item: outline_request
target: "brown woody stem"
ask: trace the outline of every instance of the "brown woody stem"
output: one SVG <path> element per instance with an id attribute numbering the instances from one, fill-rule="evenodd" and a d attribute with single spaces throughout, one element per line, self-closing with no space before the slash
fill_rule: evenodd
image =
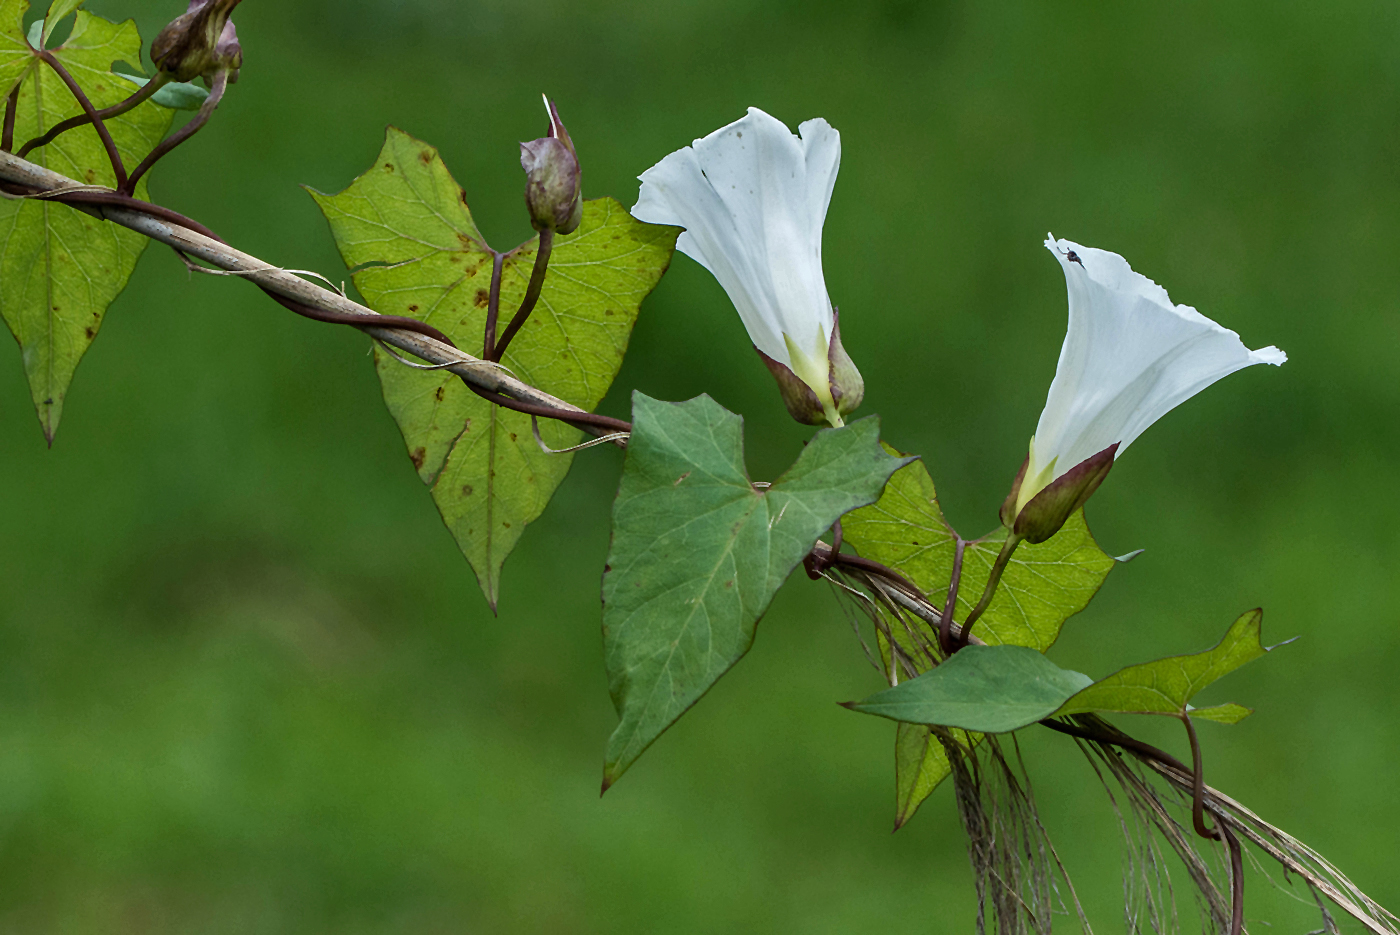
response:
<path id="1" fill-rule="evenodd" d="M 473 387 L 531 407 L 531 414 L 569 421 L 599 436 L 628 429 L 627 423 L 588 413 L 521 381 L 498 366 L 472 356 L 425 332 L 429 327 L 420 321 L 381 315 L 343 296 L 223 243 L 206 228 L 170 210 L 111 191 L 69 191 L 81 187 L 77 181 L 8 153 L 0 153 L 0 181 L 14 194 L 30 197 L 46 197 L 132 230 L 216 268 L 249 279 L 260 288 L 316 312 L 318 320 L 350 323 L 378 340 L 456 374 Z M 613 443 L 625 448 L 625 438 L 614 438 Z"/>

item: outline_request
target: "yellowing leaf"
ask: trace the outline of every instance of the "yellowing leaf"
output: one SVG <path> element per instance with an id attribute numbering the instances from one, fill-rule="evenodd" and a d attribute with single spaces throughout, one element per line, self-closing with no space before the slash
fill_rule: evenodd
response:
<path id="1" fill-rule="evenodd" d="M 1040 545 L 1022 544 L 1012 558 L 995 598 L 977 625 L 974 633 L 989 644 L 1027 646 L 1044 652 L 1055 642 L 1066 619 L 1085 607 L 1116 563 L 1095 542 L 1080 512 L 1071 517 L 1058 534 Z M 905 575 L 937 603 L 946 592 L 953 565 L 955 539 L 938 506 L 933 483 L 922 461 L 916 461 L 895 474 L 878 502 L 843 519 L 844 536 L 863 556 L 890 566 Z M 967 545 L 966 550 L 955 618 L 963 620 L 979 599 L 1006 533 L 1000 529 Z"/>
<path id="2" fill-rule="evenodd" d="M 33 200 L 5 200 L 0 202 L 0 314 L 18 341 L 37 414 L 47 439 L 53 440 L 75 369 L 100 329 L 106 309 L 124 287 L 148 241 L 145 237 L 63 205 Z M 20 82 L 15 139 L 17 144 L 41 135 L 56 123 L 83 112 L 62 80 L 49 67 L 42 67 L 24 40 L 21 27 L 23 4 L 0 1 L 0 86 L 13 85 L 15 69 Z M 111 72 L 115 60 L 139 61 L 142 42 L 133 23 L 114 24 L 80 10 L 69 38 L 53 52 L 99 109 L 128 98 L 132 86 Z M 71 130 L 28 155 L 30 160 L 86 184 L 113 186 L 116 180 L 96 131 L 90 126 Z M 173 117 L 169 111 L 147 103 L 106 123 L 127 166 L 132 168 L 164 135 Z M 147 198 L 144 178 L 135 195 Z M 23 43 L 23 58 L 16 50 Z"/>
<path id="3" fill-rule="evenodd" d="M 311 192 L 329 222 L 347 266 L 358 268 L 353 281 L 375 311 L 418 318 L 438 328 L 469 353 L 481 354 L 494 256 L 474 223 L 463 192 L 433 148 L 392 127 L 375 165 L 338 196 Z M 449 372 L 413 370 L 380 351 L 375 357 L 386 403 L 402 431 L 411 459 L 494 608 L 497 601 L 501 566 L 528 524 L 542 512 L 571 465 L 572 455 L 543 453 L 532 434 L 531 417 L 502 409 L 478 397 Z M 503 362 L 518 378 L 589 411 L 604 397 L 621 363 L 641 303 L 668 266 L 679 229 L 636 222 L 614 199 L 586 201 L 582 224 L 574 234 L 556 237 L 547 279 L 534 314 L 509 347 Z M 539 242 L 535 239 L 504 256 L 498 334 L 522 301 Z M 559 422 L 542 418 L 539 429 L 548 447 L 560 449 L 576 444 L 582 433 Z"/>

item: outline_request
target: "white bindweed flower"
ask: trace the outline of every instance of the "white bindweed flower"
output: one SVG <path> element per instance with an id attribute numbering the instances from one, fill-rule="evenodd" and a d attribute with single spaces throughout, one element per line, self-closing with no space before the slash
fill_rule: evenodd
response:
<path id="1" fill-rule="evenodd" d="M 1055 375 L 1021 474 L 1003 510 L 1003 521 L 1031 542 L 1047 539 L 1091 494 L 1118 456 L 1148 427 L 1172 409 L 1220 379 L 1243 368 L 1262 363 L 1281 365 L 1287 356 L 1273 345 L 1251 352 L 1236 334 L 1187 306 L 1174 305 L 1163 288 L 1132 270 L 1122 256 L 1051 237 L 1045 243 L 1063 267 L 1068 288 L 1069 324 Z"/>
<path id="2" fill-rule="evenodd" d="M 746 116 L 673 153 L 641 175 L 641 192 L 632 214 L 641 221 L 683 227 L 676 247 L 714 274 L 737 309 L 753 343 L 777 378 L 790 412 L 802 423 L 841 425 L 841 414 L 852 411 L 861 401 L 864 383 L 841 347 L 837 319 L 824 283 L 822 264 L 822 228 L 839 167 L 840 135 L 823 119 L 805 121 L 794 136 L 783 122 L 754 107 Z"/>

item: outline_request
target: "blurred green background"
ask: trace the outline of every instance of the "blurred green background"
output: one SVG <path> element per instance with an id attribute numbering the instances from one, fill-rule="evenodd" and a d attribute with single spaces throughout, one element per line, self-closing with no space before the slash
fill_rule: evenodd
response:
<path id="1" fill-rule="evenodd" d="M 509 2 L 505 0 L 248 0 L 237 13 L 247 66 L 213 126 L 161 166 L 152 194 L 270 262 L 343 275 L 324 222 L 298 183 L 336 192 L 372 162 L 389 122 L 440 147 L 489 238 L 506 246 L 528 237 L 516 143 L 545 131 L 538 93 L 555 95 L 584 160 L 587 194 L 635 199 L 638 172 L 757 104 L 790 123 L 824 115 L 843 133 L 844 161 L 825 233 L 828 284 L 888 441 L 926 457 L 951 520 L 969 536 L 991 527 L 1045 396 L 1066 320 L 1063 276 L 1040 245 L 1046 231 L 1113 251 L 1256 346 L 1278 344 L 1291 362 L 1238 374 L 1172 414 L 1135 445 L 1091 505 L 1090 520 L 1109 553 L 1146 548 L 1067 629 L 1052 657 L 1096 676 L 1129 662 L 1211 646 L 1240 611 L 1263 604 L 1269 640 L 1303 638 L 1202 696 L 1258 707 L 1239 728 L 1203 727 L 1210 780 L 1324 852 L 1383 903 L 1399 905 L 1400 617 L 1400 387 L 1395 364 L 1400 328 L 1400 5 L 1367 0 L 1144 4 L 868 0 Z M 965 933 L 974 905 L 962 834 L 946 787 L 892 837 L 892 725 L 835 706 L 878 685 L 825 586 L 794 578 L 761 626 L 754 652 L 600 801 L 602 746 L 615 721 L 601 664 L 598 586 L 620 453 L 589 451 L 507 565 L 500 618 L 493 618 L 413 471 L 383 404 L 362 336 L 297 319 L 241 283 L 189 276 L 169 251 L 150 250 L 77 376 L 55 447 L 46 451 L 15 352 L 0 356 L 0 931 L 19 933 Z M 642 314 L 627 364 L 603 410 L 622 415 L 633 387 L 670 400 L 706 392 L 746 416 L 753 476 L 774 477 L 801 445 L 721 289 L 681 256 Z M 1070 743 L 1028 731 L 1023 743 L 1044 816 L 1099 931 L 1121 931 L 1120 843 L 1107 799 Z M 1320 924 L 1254 873 L 1248 915 L 1300 933 Z M 147 40 L 184 7 L 180 0 L 90 0 L 94 12 L 137 19 Z M 1181 747 L 1163 724 L 1133 723 L 1143 736 Z"/>

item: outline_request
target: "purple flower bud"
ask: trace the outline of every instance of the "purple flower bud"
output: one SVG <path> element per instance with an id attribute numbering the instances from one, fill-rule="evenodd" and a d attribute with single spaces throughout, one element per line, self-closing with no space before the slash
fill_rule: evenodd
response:
<path id="1" fill-rule="evenodd" d="M 558 114 L 557 107 L 546 97 L 545 102 L 550 121 L 550 129 L 547 137 L 521 144 L 521 164 L 527 175 L 525 198 L 534 228 L 539 231 L 552 230 L 562 234 L 572 233 L 580 225 L 582 214 L 581 171 L 572 141 Z"/>
<path id="2" fill-rule="evenodd" d="M 187 12 L 173 21 L 156 37 L 151 47 L 151 58 L 158 68 L 177 81 L 186 82 L 201 76 L 210 81 L 213 74 L 223 71 L 228 73 L 230 82 L 235 81 L 242 63 L 242 51 L 230 15 L 240 0 L 191 0 Z"/>

